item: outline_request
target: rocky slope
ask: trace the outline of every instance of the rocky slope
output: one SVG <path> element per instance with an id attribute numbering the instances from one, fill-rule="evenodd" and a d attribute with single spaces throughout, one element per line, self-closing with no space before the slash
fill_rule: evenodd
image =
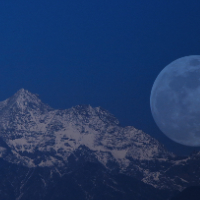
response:
<path id="1" fill-rule="evenodd" d="M 99 161 L 106 166 L 112 157 L 118 164 L 127 167 L 129 164 L 129 159 L 127 157 L 140 160 L 150 160 L 154 158 L 166 159 L 173 154 L 171 154 L 165 150 L 163 146 L 156 140 L 141 131 L 137 130 L 133 127 L 120 127 L 117 119 L 107 111 L 99 107 L 93 108 L 90 106 L 84 105 L 78 106 L 65 110 L 55 110 L 44 104 L 41 101 L 37 96 L 23 89 L 21 89 L 12 97 L 0 103 L 0 136 L 7 145 L 15 158 L 13 162 L 19 162 L 25 166 L 31 167 L 42 166 L 64 166 L 68 160 L 68 158 L 79 146 L 83 145 L 94 151 Z M 6 151 L 2 146 L 1 152 L 2 156 Z"/>
<path id="2" fill-rule="evenodd" d="M 199 185 L 199 176 L 200 156 L 198 152 L 186 158 L 179 158 L 166 150 L 163 145 L 147 134 L 130 126 L 128 127 L 121 127 L 117 119 L 107 111 L 100 107 L 93 108 L 87 105 L 81 105 L 65 110 L 56 110 L 42 103 L 38 96 L 26 90 L 22 89 L 11 97 L 0 103 L 0 155 L 3 166 L 11 166 L 16 169 L 9 172 L 9 168 L 2 168 L 9 174 L 18 169 L 24 181 L 20 180 L 18 175 L 15 176 L 16 182 L 11 184 L 4 174 L 0 174 L 5 181 L 5 185 L 11 185 L 16 184 L 16 188 L 12 192 L 16 199 L 25 199 L 27 189 L 22 189 L 28 187 L 28 180 L 36 180 L 41 187 L 40 188 L 46 196 L 41 196 L 40 199 L 44 199 L 48 197 L 53 188 L 52 184 L 59 188 L 60 182 L 64 181 L 66 185 L 70 184 L 69 179 L 74 184 L 73 189 L 78 188 L 82 199 L 101 199 L 96 193 L 103 195 L 102 190 L 107 191 L 107 196 L 101 198 L 115 199 L 121 195 L 121 199 L 127 199 L 135 194 L 135 199 L 151 199 L 165 199 L 171 195 L 191 185 Z M 145 192 L 139 192 L 138 186 L 140 182 L 142 190 L 145 188 Z M 88 179 L 88 186 L 83 180 Z M 59 179 L 58 183 L 55 183 L 55 179 Z M 65 195 L 69 195 L 64 188 Z M 97 169 L 98 173 L 93 169 Z"/>

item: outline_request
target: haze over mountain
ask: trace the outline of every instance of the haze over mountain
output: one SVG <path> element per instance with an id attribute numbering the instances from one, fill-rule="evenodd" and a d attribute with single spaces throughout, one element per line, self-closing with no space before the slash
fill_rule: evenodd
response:
<path id="1" fill-rule="evenodd" d="M 126 127 L 122 127 L 117 119 L 107 111 L 100 107 L 93 108 L 89 105 L 80 105 L 64 110 L 56 110 L 45 104 L 35 95 L 26 90 L 22 89 L 11 97 L 0 103 L 0 175 L 2 182 L 0 186 L 0 197 L 4 199 L 16 199 L 20 200 L 27 199 L 62 199 L 68 196 L 71 199 L 128 199 L 149 200 L 158 199 L 163 200 L 171 197 L 178 192 L 191 185 L 195 184 L 199 185 L 199 175 L 200 153 L 197 152 L 188 157 L 178 157 L 165 149 L 163 145 L 149 135 L 130 126 Z"/>

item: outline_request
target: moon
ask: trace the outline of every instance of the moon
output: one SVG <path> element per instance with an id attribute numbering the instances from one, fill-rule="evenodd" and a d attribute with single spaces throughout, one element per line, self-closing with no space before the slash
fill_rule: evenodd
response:
<path id="1" fill-rule="evenodd" d="M 165 67 L 160 73 L 157 77 L 154 83 L 151 91 L 150 100 L 150 105 L 152 114 L 155 121 L 160 130 L 168 137 L 172 140 L 180 144 L 188 146 L 200 146 L 200 55 L 192 55 L 177 59 Z"/>

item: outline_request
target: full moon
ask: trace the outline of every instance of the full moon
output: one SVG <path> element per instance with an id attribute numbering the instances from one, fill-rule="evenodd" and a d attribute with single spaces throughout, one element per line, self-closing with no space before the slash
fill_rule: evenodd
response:
<path id="1" fill-rule="evenodd" d="M 156 79 L 153 85 L 151 93 L 150 100 L 151 111 L 154 119 L 157 125 L 162 132 L 168 137 L 174 141 L 181 144 L 188 146 L 200 146 L 200 55 L 193 55 L 180 58 L 174 61 L 165 67 L 160 73 Z"/>

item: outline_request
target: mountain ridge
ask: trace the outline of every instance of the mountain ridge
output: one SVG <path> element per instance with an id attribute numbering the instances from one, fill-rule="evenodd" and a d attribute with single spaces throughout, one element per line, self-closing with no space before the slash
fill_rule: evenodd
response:
<path id="1" fill-rule="evenodd" d="M 140 153 L 137 147 L 140 145 L 140 141 L 146 139 L 151 139 L 154 143 L 154 145 L 159 145 L 159 142 L 142 132 L 132 127 L 124 127 L 119 126 L 119 121 L 114 116 L 104 109 L 100 107 L 93 108 L 88 105 L 80 105 L 64 110 L 55 110 L 44 104 L 41 101 L 36 95 L 32 94 L 26 90 L 22 89 L 10 98 L 0 103 L 1 107 L 0 111 L 1 115 L 0 124 L 1 132 L 1 136 L 8 145 L 13 148 L 14 147 L 15 151 L 13 151 L 17 156 L 22 157 L 25 152 L 29 153 L 33 153 L 37 150 L 44 152 L 47 152 L 53 150 L 67 162 L 66 158 L 69 151 L 71 152 L 79 146 L 84 145 L 97 152 L 99 155 L 102 150 L 105 154 L 109 152 L 111 153 L 113 157 L 121 162 L 122 160 L 126 160 L 125 155 L 132 156 L 131 150 L 131 146 L 133 142 L 135 145 L 133 150 L 137 152 L 138 159 L 150 159 L 153 154 L 160 154 L 156 152 L 156 148 L 152 149 L 150 147 L 146 153 Z M 173 155 L 169 153 L 160 145 L 159 151 L 163 152 L 167 155 Z M 147 142 L 145 146 L 151 146 Z M 47 166 L 51 165 L 49 160 Z M 41 141 L 46 141 L 47 145 Z M 14 134 L 11 128 L 13 128 L 15 133 Z M 40 163 L 43 167 L 44 162 Z M 48 149 L 48 145 L 52 146 Z M 135 138 L 138 141 L 134 141 Z M 62 143 L 62 149 L 60 147 Z M 46 146 L 43 148 L 40 146 Z M 105 160 L 105 156 L 102 161 Z M 53 160 L 52 163 L 56 163 Z"/>
<path id="2" fill-rule="evenodd" d="M 164 146 L 158 141 L 149 135 L 140 130 L 138 130 L 131 126 L 123 127 L 119 123 L 118 119 L 106 110 L 100 107 L 93 108 L 89 105 L 78 105 L 68 109 L 62 110 L 54 109 L 45 104 L 35 95 L 26 90 L 22 89 L 11 97 L 0 103 L 0 158 L 13 165 L 24 167 L 33 170 L 39 168 L 43 168 L 58 174 L 60 178 L 79 169 L 79 165 L 84 166 L 85 164 L 90 166 L 97 165 L 109 176 L 113 173 L 116 175 L 123 175 L 156 189 L 158 191 L 171 191 L 170 192 L 180 191 L 194 183 L 199 185 L 198 174 L 200 177 L 200 171 L 194 167 L 200 162 L 200 155 L 199 151 L 188 157 L 181 158 L 166 150 Z"/>

